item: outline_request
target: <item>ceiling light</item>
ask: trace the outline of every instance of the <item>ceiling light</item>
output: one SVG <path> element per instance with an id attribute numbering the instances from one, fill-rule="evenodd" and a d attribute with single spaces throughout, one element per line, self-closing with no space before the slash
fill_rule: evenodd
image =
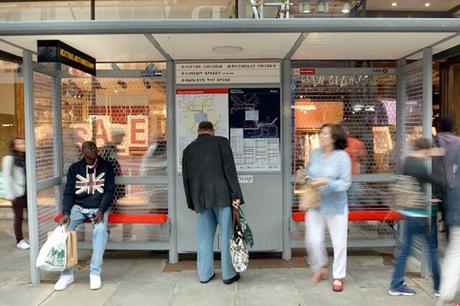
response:
<path id="1" fill-rule="evenodd" d="M 301 1 L 299 5 L 299 11 L 303 13 L 310 13 L 311 11 L 310 6 L 307 1 Z"/>
<path id="2" fill-rule="evenodd" d="M 397 2 L 393 2 L 392 5 L 394 7 L 395 7 L 399 4 Z"/>
<path id="3" fill-rule="evenodd" d="M 243 48 L 239 46 L 234 46 L 228 45 L 226 46 L 218 46 L 213 48 L 212 50 L 216 53 L 224 55 L 228 55 L 237 53 L 242 51 L 243 49 Z"/>
<path id="4" fill-rule="evenodd" d="M 427 2 L 426 4 L 425 2 L 425 7 L 430 7 L 431 4 Z"/>
<path id="5" fill-rule="evenodd" d="M 342 13 L 350 13 L 350 10 L 351 8 L 349 3 L 344 3 L 342 10 Z"/>

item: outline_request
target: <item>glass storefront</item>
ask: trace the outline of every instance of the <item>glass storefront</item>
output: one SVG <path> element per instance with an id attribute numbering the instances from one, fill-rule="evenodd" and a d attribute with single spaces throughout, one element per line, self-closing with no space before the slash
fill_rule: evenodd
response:
<path id="1" fill-rule="evenodd" d="M 24 137 L 23 105 L 23 82 L 19 70 L 19 64 L 6 61 L 0 60 L 0 112 L 0 158 L 9 153 L 9 143 L 15 136 Z M 0 206 L 5 205 L 10 205 L 10 203 L 0 198 Z"/>
<path id="2" fill-rule="evenodd" d="M 169 19 L 217 19 L 240 18 L 315 18 L 374 17 L 389 18 L 396 17 L 459 18 L 459 12 L 454 9 L 458 4 L 457 0 L 434 1 L 411 1 L 351 0 L 281 0 L 267 1 L 245 0 L 137 0 L 128 1 L 94 0 L 94 19 L 99 20 Z M 0 1 L 0 21 L 38 21 L 49 20 L 74 21 L 91 20 L 92 10 L 91 0 L 69 1 L 43 1 Z"/>
<path id="3" fill-rule="evenodd" d="M 1 99 L 0 116 L 0 156 L 3 156 L 9 152 L 9 141 L 16 136 L 23 136 L 23 115 L 22 111 L 23 103 L 23 83 L 18 71 L 19 65 L 15 63 L 0 60 L 0 95 Z"/>

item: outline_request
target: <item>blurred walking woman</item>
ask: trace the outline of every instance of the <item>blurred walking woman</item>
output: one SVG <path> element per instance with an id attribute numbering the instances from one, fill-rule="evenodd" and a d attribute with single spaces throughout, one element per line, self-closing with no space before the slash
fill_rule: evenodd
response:
<path id="1" fill-rule="evenodd" d="M 320 192 L 320 204 L 318 208 L 310 209 L 306 215 L 306 243 L 311 265 L 314 272 L 312 280 L 318 282 L 327 278 L 328 272 L 328 259 L 324 241 L 324 234 L 326 225 L 333 245 L 334 257 L 332 273 L 333 277 L 332 289 L 336 292 L 342 291 L 344 286 L 344 279 L 346 275 L 347 250 L 348 210 L 347 191 L 351 185 L 351 161 L 349 155 L 344 151 L 347 146 L 347 133 L 341 125 L 331 124 L 326 124 L 321 129 L 319 137 L 321 147 L 313 152 L 306 167 L 306 174 L 312 178 L 312 185 Z"/>
<path id="2" fill-rule="evenodd" d="M 12 203 L 14 214 L 14 230 L 16 238 L 17 247 L 21 249 L 29 249 L 29 243 L 24 238 L 22 230 L 22 226 L 24 209 L 27 207 L 26 190 L 25 151 L 25 144 L 23 138 L 15 138 L 10 143 L 10 154 L 3 157 L 2 163 L 3 179 L 6 199 L 12 201 Z"/>

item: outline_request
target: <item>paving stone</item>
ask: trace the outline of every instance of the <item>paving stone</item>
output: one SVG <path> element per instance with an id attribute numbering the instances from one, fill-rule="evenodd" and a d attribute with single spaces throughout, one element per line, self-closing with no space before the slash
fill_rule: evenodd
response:
<path id="1" fill-rule="evenodd" d="M 91 290 L 89 287 L 89 281 L 84 282 L 75 282 L 68 287 L 63 291 L 55 292 L 39 306 L 83 306 L 81 305 L 90 306 L 96 306 L 103 305 L 111 299 L 117 289 L 119 284 L 111 284 L 104 281 L 102 288 L 98 290 Z M 132 298 L 136 298 L 133 295 Z"/>
<path id="2" fill-rule="evenodd" d="M 4 285 L 0 287 L 0 306 L 26 306 L 39 305 L 49 296 L 53 293 L 53 288 L 48 285 L 40 285 L 34 286 L 23 283 L 15 283 L 11 282 Z"/>
<path id="3" fill-rule="evenodd" d="M 153 305 L 157 306 L 170 305 L 170 301 L 172 297 L 173 293 L 173 289 L 167 291 L 162 288 L 143 288 L 142 286 L 135 288 L 128 288 L 120 285 L 108 302 L 104 305 L 109 306 L 124 306 L 128 305 L 143 306 L 149 306 Z"/>

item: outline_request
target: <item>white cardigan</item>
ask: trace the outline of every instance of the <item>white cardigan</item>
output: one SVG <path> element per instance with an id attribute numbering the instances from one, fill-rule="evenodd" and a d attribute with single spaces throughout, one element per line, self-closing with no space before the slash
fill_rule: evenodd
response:
<path id="1" fill-rule="evenodd" d="M 5 198 L 8 200 L 13 200 L 20 197 L 24 196 L 25 193 L 26 179 L 24 171 L 21 167 L 16 166 L 14 163 L 14 157 L 10 155 L 5 155 L 2 160 L 2 166 L 3 182 L 5 193 Z"/>

